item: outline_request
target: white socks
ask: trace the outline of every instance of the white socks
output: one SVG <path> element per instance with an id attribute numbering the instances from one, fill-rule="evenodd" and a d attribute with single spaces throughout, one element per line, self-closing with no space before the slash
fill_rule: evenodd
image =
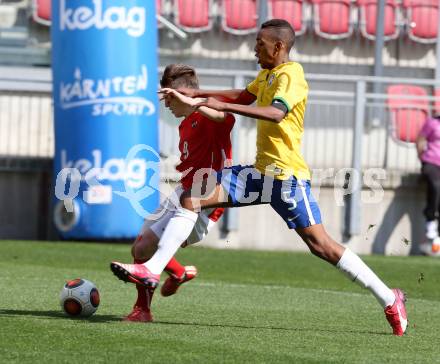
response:
<path id="1" fill-rule="evenodd" d="M 356 282 L 363 287 L 369 289 L 383 307 L 384 308 L 395 303 L 395 295 L 377 276 L 357 255 L 347 248 L 346 248 L 342 256 L 337 264 L 337 268 L 346 274 L 352 281 Z"/>
<path id="2" fill-rule="evenodd" d="M 151 259 L 146 262 L 145 265 L 153 274 L 161 274 L 164 269 L 170 260 L 175 254 L 180 246 L 189 236 L 194 227 L 198 217 L 198 213 L 179 207 L 178 207 L 173 217 L 169 221 L 165 229 L 159 242 L 157 250 Z"/>

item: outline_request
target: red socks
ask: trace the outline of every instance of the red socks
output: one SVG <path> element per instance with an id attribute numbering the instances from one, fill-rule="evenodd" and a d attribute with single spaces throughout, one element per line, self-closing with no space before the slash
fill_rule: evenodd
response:
<path id="1" fill-rule="evenodd" d="M 182 278 L 185 272 L 185 269 L 174 257 L 170 259 L 164 270 L 168 273 L 176 278 Z"/>
<path id="2" fill-rule="evenodd" d="M 141 307 L 146 310 L 150 310 L 152 298 L 154 293 L 154 289 L 148 289 L 140 285 L 136 285 L 136 287 L 138 294 L 135 306 Z M 166 267 L 165 266 L 165 271 L 174 277 L 179 278 L 183 277 L 185 272 L 185 268 L 173 257 L 168 263 Z M 148 260 L 133 259 L 135 264 L 143 264 Z"/>
<path id="3" fill-rule="evenodd" d="M 141 307 L 147 310 L 150 310 L 151 303 L 154 292 L 154 289 L 152 290 L 146 288 L 140 285 L 136 285 L 137 293 L 138 291 L 138 296 L 136 301 L 135 306 Z M 146 260 L 142 260 L 134 259 L 134 263 L 137 264 L 142 264 L 146 262 Z"/>

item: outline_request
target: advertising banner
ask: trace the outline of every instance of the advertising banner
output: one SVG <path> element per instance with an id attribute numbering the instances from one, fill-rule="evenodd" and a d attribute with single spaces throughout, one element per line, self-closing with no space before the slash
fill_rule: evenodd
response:
<path id="1" fill-rule="evenodd" d="M 158 205 L 159 163 L 158 149 L 157 52 L 157 24 L 155 16 L 155 0 L 60 0 L 52 2 L 52 25 L 51 29 L 54 113 L 55 127 L 55 158 L 54 163 L 55 189 L 54 222 L 62 238 L 89 239 L 108 239 L 131 238 L 137 235 L 144 217 L 155 210 Z"/>

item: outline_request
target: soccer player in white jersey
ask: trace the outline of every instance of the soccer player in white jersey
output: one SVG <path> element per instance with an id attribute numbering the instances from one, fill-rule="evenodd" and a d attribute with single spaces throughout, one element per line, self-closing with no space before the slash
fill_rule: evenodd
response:
<path id="1" fill-rule="evenodd" d="M 221 112 L 204 107 L 195 110 L 193 106 L 197 101 L 174 91 L 177 87 L 198 88 L 198 80 L 194 69 L 190 66 L 179 64 L 171 64 L 166 67 L 161 82 L 161 86 L 166 88 L 161 93 L 166 105 L 177 118 L 184 118 L 179 125 L 179 140 L 180 162 L 175 168 L 183 174 L 179 185 L 172 196 L 162 203 L 158 210 L 151 216 L 147 217 L 139 235 L 132 246 L 132 255 L 135 263 L 140 264 L 145 263 L 153 254 L 168 222 L 174 216 L 175 210 L 174 202 L 178 204 L 179 197 L 182 192 L 189 189 L 199 176 L 203 180 L 203 174 L 220 170 L 226 163 L 230 163 L 232 156 L 232 151 L 230 135 L 235 119 L 233 114 Z M 169 296 L 175 294 L 180 285 L 193 279 L 198 274 L 195 266 L 182 266 L 175 257 L 170 257 L 164 269 L 170 275 L 162 286 L 161 291 L 163 296 Z M 151 311 L 151 302 L 156 286 L 151 284 L 146 287 L 140 282 L 132 278 L 131 282 L 136 284 L 138 295 L 131 313 L 124 318 L 125 321 L 144 322 L 154 321 Z M 199 215 L 193 230 L 185 240 L 186 245 L 193 244 L 201 241 L 224 212 L 224 208 L 211 208 L 204 211 Z"/>

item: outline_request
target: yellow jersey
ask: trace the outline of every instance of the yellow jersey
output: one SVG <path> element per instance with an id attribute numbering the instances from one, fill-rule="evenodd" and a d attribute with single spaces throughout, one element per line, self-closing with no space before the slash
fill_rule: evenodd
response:
<path id="1" fill-rule="evenodd" d="M 278 123 L 261 119 L 257 119 L 257 150 L 255 168 L 264 174 L 272 176 L 277 179 L 287 179 L 293 175 L 298 179 L 310 180 L 310 171 L 301 154 L 301 141 L 304 129 L 303 124 L 308 92 L 308 85 L 305 79 L 302 66 L 295 62 L 286 62 L 270 70 L 265 69 L 259 72 L 255 80 L 247 85 L 246 90 L 257 97 L 257 106 L 270 106 L 274 100 L 281 102 L 286 106 L 288 111 L 283 119 Z"/>

